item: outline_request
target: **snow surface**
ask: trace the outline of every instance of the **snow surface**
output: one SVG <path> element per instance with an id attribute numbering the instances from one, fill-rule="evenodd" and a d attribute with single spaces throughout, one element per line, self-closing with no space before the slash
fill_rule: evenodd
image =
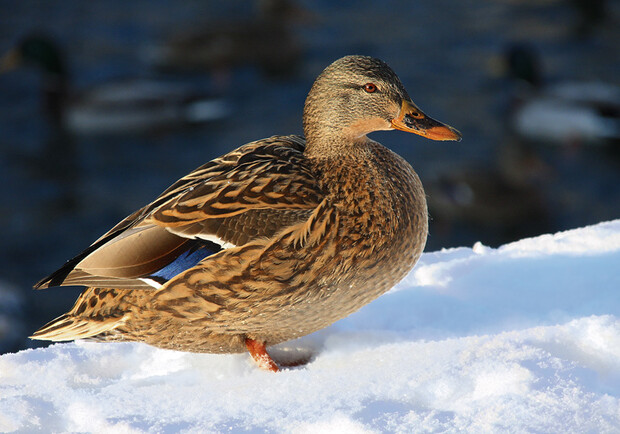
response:
<path id="1" fill-rule="evenodd" d="M 204 355 L 161 350 L 140 344 L 67 343 L 0 356 L 0 431 L 209 432 L 233 431 L 314 433 L 321 432 L 367 433 L 372 432 L 620 432 L 620 220 L 579 229 L 520 241 L 494 249 L 480 245 L 425 254 L 410 275 L 394 289 L 355 314 L 322 331 L 280 347 L 280 358 L 311 350 L 313 359 L 306 365 L 275 374 L 258 370 L 247 355 Z"/>

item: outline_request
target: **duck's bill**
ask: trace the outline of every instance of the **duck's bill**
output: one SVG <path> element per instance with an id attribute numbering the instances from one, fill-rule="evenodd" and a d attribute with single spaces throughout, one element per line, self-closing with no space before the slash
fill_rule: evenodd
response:
<path id="1" fill-rule="evenodd" d="M 396 118 L 391 121 L 392 127 L 396 129 L 416 134 L 432 140 L 445 141 L 461 141 L 461 134 L 455 129 L 431 118 L 427 116 L 414 104 L 409 101 L 403 101 L 401 107 L 399 114 Z"/>

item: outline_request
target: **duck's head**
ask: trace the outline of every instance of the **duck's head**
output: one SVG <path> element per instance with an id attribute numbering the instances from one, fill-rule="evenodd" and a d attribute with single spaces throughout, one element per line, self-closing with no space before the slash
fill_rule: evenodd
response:
<path id="1" fill-rule="evenodd" d="M 461 135 L 457 130 L 425 115 L 412 101 L 398 77 L 387 64 L 382 61 L 371 57 L 354 55 L 343 57 L 330 65 L 319 75 L 308 95 L 304 110 L 304 132 L 309 143 L 315 140 L 333 140 L 344 139 L 348 141 L 355 141 L 374 131 L 396 129 L 416 134 L 434 140 L 461 140 Z"/>
<path id="2" fill-rule="evenodd" d="M 39 68 L 47 74 L 51 76 L 64 77 L 67 73 L 64 60 L 57 46 L 50 38 L 43 35 L 34 34 L 25 37 L 10 51 L 0 59 L 0 72 L 8 71 L 16 68 L 22 65 L 31 65 Z"/>

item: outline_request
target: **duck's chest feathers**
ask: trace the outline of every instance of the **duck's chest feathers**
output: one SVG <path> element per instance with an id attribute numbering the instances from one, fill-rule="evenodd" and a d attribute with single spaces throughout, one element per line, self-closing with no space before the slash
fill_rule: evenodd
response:
<path id="1" fill-rule="evenodd" d="M 322 188 L 331 205 L 338 213 L 342 229 L 351 237 L 360 237 L 374 240 L 377 244 L 388 243 L 396 237 L 412 236 L 415 229 L 420 227 L 420 220 L 424 220 L 422 227 L 426 228 L 426 202 L 424 192 L 419 179 L 409 164 L 396 154 L 377 144 L 361 158 L 354 156 L 337 159 L 326 159 L 316 162 L 316 167 Z"/>

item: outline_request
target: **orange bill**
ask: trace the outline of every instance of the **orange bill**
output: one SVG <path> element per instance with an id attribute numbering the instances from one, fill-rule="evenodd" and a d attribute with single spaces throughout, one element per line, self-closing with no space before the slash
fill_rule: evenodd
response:
<path id="1" fill-rule="evenodd" d="M 431 118 L 427 116 L 414 104 L 410 101 L 403 101 L 398 116 L 391 121 L 393 128 L 404 131 L 414 133 L 432 140 L 447 141 L 461 141 L 461 134 L 455 129 Z"/>

